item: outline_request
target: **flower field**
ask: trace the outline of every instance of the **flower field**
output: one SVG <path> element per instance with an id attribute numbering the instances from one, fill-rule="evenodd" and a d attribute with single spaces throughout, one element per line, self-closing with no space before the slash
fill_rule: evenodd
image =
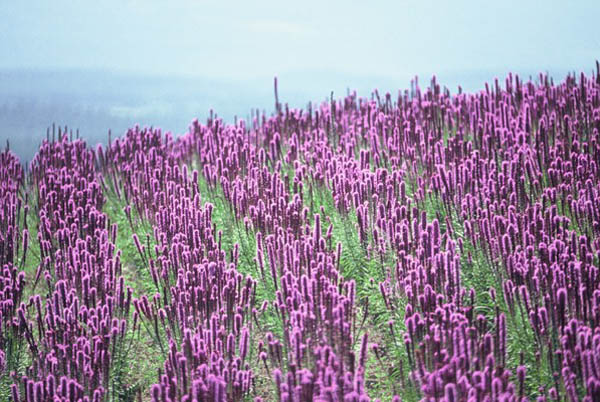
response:
<path id="1" fill-rule="evenodd" d="M 477 92 L 452 94 L 433 78 L 425 89 L 415 80 L 410 90 L 361 98 L 355 94 L 294 110 L 276 101 L 274 110 L 228 124 L 213 114 L 204 124 L 194 119 L 187 133 L 176 137 L 159 129 L 135 127 L 95 148 L 59 130 L 41 144 L 34 159 L 25 167 L 9 149 L 0 152 L 0 400 L 30 401 L 385 401 L 600 401 L 600 68 L 591 73 L 571 74 L 560 83 L 543 74 L 526 81 L 512 73 Z"/>

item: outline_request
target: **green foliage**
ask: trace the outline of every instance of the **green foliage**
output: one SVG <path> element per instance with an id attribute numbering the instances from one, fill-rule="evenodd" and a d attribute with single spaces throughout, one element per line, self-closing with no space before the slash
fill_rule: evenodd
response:
<path id="1" fill-rule="evenodd" d="M 109 399 L 113 401 L 134 401 L 140 395 L 144 394 L 144 400 L 149 399 L 150 386 L 157 381 L 156 374 L 163 365 L 165 356 L 158 341 L 142 320 L 140 325 L 135 331 L 129 326 L 124 338 L 116 345 L 113 360 L 109 393 Z M 137 234 L 143 243 L 150 234 L 150 247 L 155 245 L 151 224 L 140 217 L 137 213 L 135 208 L 131 208 L 131 224 L 125 212 L 127 205 L 125 200 L 118 197 L 116 192 L 111 188 L 105 193 L 106 201 L 103 207 L 103 211 L 108 217 L 111 223 L 117 223 L 116 249 L 121 253 L 122 274 L 126 284 L 132 288 L 134 297 L 140 297 L 146 294 L 149 298 L 158 291 L 152 280 L 149 269 L 134 243 L 132 235 Z M 127 319 L 128 323 L 133 323 L 133 306 Z M 151 248 L 145 252 L 150 257 Z"/>
<path id="2" fill-rule="evenodd" d="M 111 224 L 116 223 L 118 228 L 116 242 L 116 248 L 121 251 L 120 259 L 122 264 L 123 272 L 122 272 L 127 284 L 133 288 L 135 298 L 144 294 L 149 295 L 154 294 L 157 290 L 153 282 L 149 271 L 133 240 L 133 235 L 137 234 L 141 242 L 145 243 L 148 234 L 150 237 L 150 249 L 146 250 L 146 254 L 150 254 L 155 243 L 152 230 L 151 224 L 140 217 L 137 213 L 135 208 L 131 208 L 132 224 L 129 221 L 125 212 L 127 205 L 126 201 L 118 197 L 114 190 L 105 195 L 106 201 L 103 208 L 103 212 L 107 215 Z"/>

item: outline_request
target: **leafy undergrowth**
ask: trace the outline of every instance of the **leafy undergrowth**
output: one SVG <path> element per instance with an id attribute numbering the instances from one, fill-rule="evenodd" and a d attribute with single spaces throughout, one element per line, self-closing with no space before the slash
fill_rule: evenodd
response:
<path id="1" fill-rule="evenodd" d="M 150 387 L 156 380 L 157 373 L 161 370 L 165 360 L 165 356 L 151 329 L 142 324 L 138 324 L 137 328 L 129 328 L 122 347 L 117 349 L 117 354 L 114 358 L 113 380 L 110 392 L 112 401 L 124 401 L 151 400 Z M 152 297 L 157 291 L 150 274 L 145 257 L 140 254 L 133 239 L 134 233 L 141 239 L 146 239 L 148 235 L 152 236 L 151 225 L 140 217 L 133 207 L 128 217 L 126 209 L 130 204 L 111 187 L 105 189 L 105 198 L 104 211 L 109 218 L 111 223 L 117 225 L 116 247 L 120 252 L 122 274 L 127 284 L 132 287 L 134 297 L 138 298 L 144 295 Z M 128 319 L 133 321 L 133 308 L 132 310 Z"/>

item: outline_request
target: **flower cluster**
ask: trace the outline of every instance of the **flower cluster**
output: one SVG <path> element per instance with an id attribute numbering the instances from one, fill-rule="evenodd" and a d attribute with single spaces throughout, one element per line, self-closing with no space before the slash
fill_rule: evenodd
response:
<path id="1" fill-rule="evenodd" d="M 20 335 L 26 339 L 32 362 L 23 375 L 15 375 L 20 388 L 13 384 L 13 399 L 26 401 L 65 400 L 100 401 L 105 400 L 109 385 L 113 357 L 126 332 L 133 290 L 124 284 L 118 252 L 115 248 L 116 227 L 109 228 L 107 218 L 102 209 L 104 199 L 100 185 L 96 179 L 95 154 L 81 141 L 70 142 L 65 135 L 59 142 L 43 142 L 31 166 L 29 176 L 36 190 L 34 202 L 39 216 L 38 237 L 40 264 L 33 280 L 36 293 L 30 297 L 27 304 L 21 303 L 17 311 Z"/>
<path id="2" fill-rule="evenodd" d="M 25 284 L 25 274 L 22 270 L 22 264 L 26 260 L 29 238 L 29 232 L 24 228 L 21 234 L 19 220 L 26 221 L 28 208 L 23 206 L 22 200 L 17 196 L 24 179 L 24 172 L 17 158 L 11 152 L 3 151 L 0 155 L 0 267 L 1 271 L 0 280 L 0 376 L 12 370 L 16 364 L 14 351 L 19 348 L 19 333 L 20 318 L 18 312 L 23 296 Z"/>

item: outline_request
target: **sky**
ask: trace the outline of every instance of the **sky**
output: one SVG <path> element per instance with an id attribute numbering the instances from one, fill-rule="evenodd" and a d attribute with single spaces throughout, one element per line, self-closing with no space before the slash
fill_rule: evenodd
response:
<path id="1" fill-rule="evenodd" d="M 173 124 L 172 131 L 182 131 L 193 117 L 204 117 L 210 107 L 219 107 L 225 117 L 244 116 L 253 105 L 264 108 L 272 107 L 272 79 L 278 76 L 282 100 L 301 106 L 312 100 L 322 100 L 332 92 L 343 95 L 348 87 L 366 96 L 375 88 L 391 92 L 407 88 L 415 74 L 426 81 L 434 74 L 452 90 L 459 84 L 470 90 L 481 88 L 485 81 L 504 76 L 510 71 L 526 75 L 546 71 L 560 79 L 569 71 L 591 71 L 600 55 L 600 31 L 597 27 L 600 4 L 598 0 L 494 1 L 449 1 L 407 0 L 385 1 L 283 1 L 105 0 L 101 1 L 31 0 L 24 2 L 0 0 L 0 103 L 13 120 L 17 118 L 13 109 L 17 103 L 24 113 L 48 115 L 48 119 L 60 120 L 67 114 L 63 109 L 39 111 L 61 101 L 65 108 L 80 116 L 77 125 L 86 127 L 85 113 L 91 109 L 105 115 L 107 125 L 113 117 L 117 126 L 137 119 L 142 123 L 162 114 L 169 115 L 172 121 L 155 119 L 158 123 Z M 18 121 L 12 121 L 12 133 L 0 132 L 0 140 L 26 135 L 39 127 L 19 127 Z M 0 112 L 0 131 L 8 118 Z"/>
<path id="2" fill-rule="evenodd" d="M 35 0 L 20 2 L 2 0 L 0 6 L 3 24 L 0 30 L 0 68 L 91 68 L 154 74 L 174 74 L 245 80 L 306 71 L 338 72 L 352 75 L 389 76 L 439 73 L 465 70 L 570 69 L 591 65 L 600 52 L 600 32 L 597 28 L 600 2 L 591 0 L 577 1 L 505 1 L 450 1 L 406 0 L 365 2 L 309 0 L 295 1 L 167 1 L 151 0 L 57 1 Z"/>

